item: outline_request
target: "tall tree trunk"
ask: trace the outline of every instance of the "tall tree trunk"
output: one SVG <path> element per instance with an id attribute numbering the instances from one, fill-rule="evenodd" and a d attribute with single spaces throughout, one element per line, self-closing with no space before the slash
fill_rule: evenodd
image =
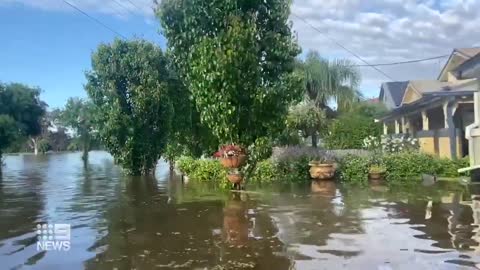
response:
<path id="1" fill-rule="evenodd" d="M 37 156 L 38 154 L 38 145 L 37 138 L 31 138 L 32 145 L 31 146 L 34 150 L 34 155 Z"/>
<path id="2" fill-rule="evenodd" d="M 318 140 L 316 132 L 314 132 L 311 137 L 312 139 L 312 146 L 315 148 L 317 148 L 318 145 L 317 144 Z"/>
<path id="3" fill-rule="evenodd" d="M 90 139 L 88 135 L 89 134 L 85 134 L 81 137 L 83 137 L 82 142 L 83 140 L 83 150 L 82 159 L 85 163 L 86 162 L 88 161 L 88 157 L 90 149 Z"/>

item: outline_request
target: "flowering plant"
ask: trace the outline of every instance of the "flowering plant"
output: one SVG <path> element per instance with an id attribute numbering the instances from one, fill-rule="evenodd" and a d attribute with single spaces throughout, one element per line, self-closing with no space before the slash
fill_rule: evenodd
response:
<path id="1" fill-rule="evenodd" d="M 221 157 L 226 158 L 235 156 L 244 155 L 245 154 L 245 150 L 240 146 L 232 144 L 228 145 L 225 145 L 220 148 L 220 150 L 215 153 L 214 152 L 214 157 L 220 158 Z"/>
<path id="2" fill-rule="evenodd" d="M 364 149 L 368 150 L 372 150 L 379 149 L 381 146 L 381 139 L 378 137 L 371 135 L 370 135 L 363 140 L 363 145 Z"/>
<path id="3" fill-rule="evenodd" d="M 419 146 L 418 139 L 414 138 L 411 137 L 407 135 L 403 135 L 391 136 L 386 135 L 382 137 L 382 143 L 381 141 L 383 151 L 390 153 L 402 152 L 407 151 L 415 151 L 419 150 Z"/>

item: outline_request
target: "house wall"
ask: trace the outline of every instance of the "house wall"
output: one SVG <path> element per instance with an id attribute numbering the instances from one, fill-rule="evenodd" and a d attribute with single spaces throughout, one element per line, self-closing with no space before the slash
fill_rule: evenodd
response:
<path id="1" fill-rule="evenodd" d="M 461 141 L 460 130 L 457 129 L 457 135 L 455 139 L 455 142 L 457 146 L 457 153 L 452 156 L 450 145 L 449 129 L 441 129 L 437 130 L 422 131 L 418 132 L 416 136 L 419 140 L 420 150 L 425 153 L 430 154 L 437 156 L 441 158 L 445 158 L 462 157 L 463 153 L 461 145 Z"/>
<path id="2" fill-rule="evenodd" d="M 421 95 L 416 92 L 411 86 L 409 86 L 406 91 L 404 95 L 403 102 L 402 104 L 407 104 L 415 101 L 421 98 Z"/>

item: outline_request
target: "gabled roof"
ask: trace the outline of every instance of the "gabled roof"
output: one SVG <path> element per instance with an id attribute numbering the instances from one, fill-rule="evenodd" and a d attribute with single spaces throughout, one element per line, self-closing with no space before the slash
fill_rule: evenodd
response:
<path id="1" fill-rule="evenodd" d="M 435 80 L 412 80 L 414 81 L 410 81 L 410 86 L 420 94 L 422 94 L 432 92 L 436 92 L 444 90 L 448 90 L 448 88 L 454 85 L 453 83 L 449 82 L 443 82 Z"/>
<path id="2" fill-rule="evenodd" d="M 408 81 L 403 81 L 401 82 L 387 82 L 382 84 L 381 88 L 380 99 L 384 95 L 383 91 L 384 92 L 388 91 L 394 101 L 396 106 L 400 106 L 401 102 L 402 102 L 405 91 L 406 90 L 409 83 Z"/>
<path id="3" fill-rule="evenodd" d="M 473 48 L 457 48 L 453 50 L 448 60 L 444 66 L 437 79 L 440 80 L 444 75 L 447 70 L 448 67 L 450 71 L 455 69 L 469 59 L 480 53 L 480 47 L 475 47 Z"/>
<path id="4" fill-rule="evenodd" d="M 469 58 L 473 57 L 480 53 L 480 47 L 475 47 L 473 48 L 460 48 L 454 49 L 458 52 L 464 55 Z"/>
<path id="5" fill-rule="evenodd" d="M 459 77 L 464 78 L 471 78 L 479 75 L 476 75 L 476 73 L 480 73 L 480 53 L 477 54 L 477 55 L 473 57 L 466 61 L 455 69 L 455 71 Z"/>

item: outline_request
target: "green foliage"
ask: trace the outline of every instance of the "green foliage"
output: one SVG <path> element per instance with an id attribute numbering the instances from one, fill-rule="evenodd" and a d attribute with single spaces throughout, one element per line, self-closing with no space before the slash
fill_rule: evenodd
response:
<path id="1" fill-rule="evenodd" d="M 169 74 L 168 83 L 169 97 L 173 107 L 175 118 L 173 122 L 168 140 L 168 144 L 163 157 L 168 161 L 173 162 L 180 157 L 185 155 L 190 156 L 199 157 L 203 154 L 209 155 L 215 151 L 218 145 L 218 141 L 212 135 L 209 129 L 200 123 L 200 115 L 196 109 L 194 103 L 188 90 L 178 76 L 173 65 L 169 62 L 168 69 Z"/>
<path id="2" fill-rule="evenodd" d="M 368 182 L 368 178 L 369 170 L 371 162 L 369 157 L 364 157 L 352 155 L 348 155 L 342 159 L 340 167 L 340 176 L 342 181 L 350 183 L 361 184 L 365 184 Z"/>
<path id="3" fill-rule="evenodd" d="M 403 182 L 420 181 L 420 176 L 423 174 L 437 174 L 438 170 L 438 163 L 435 157 L 425 154 L 417 152 L 400 152 L 396 153 L 388 154 L 383 157 L 383 162 L 385 165 L 387 170 L 386 177 L 387 180 L 393 182 Z"/>
<path id="4" fill-rule="evenodd" d="M 329 149 L 362 149 L 364 139 L 370 136 L 379 137 L 381 134 L 381 126 L 379 123 L 375 123 L 373 118 L 349 113 L 341 116 L 338 119 L 334 119 L 329 126 L 328 131 L 324 136 L 324 140 L 325 146 Z"/>
<path id="5" fill-rule="evenodd" d="M 437 159 L 437 166 L 436 164 L 437 169 L 436 174 L 442 177 L 447 177 L 452 178 L 462 176 L 458 173 L 458 169 L 465 168 L 470 166 L 470 162 L 468 157 L 465 157 L 460 159 L 454 160 L 443 158 L 445 159 Z"/>
<path id="6" fill-rule="evenodd" d="M 358 70 L 353 67 L 352 63 L 348 60 L 343 59 L 332 61 L 324 59 L 315 51 L 310 51 L 307 55 L 305 61 L 299 64 L 299 68 L 303 71 L 305 78 L 305 87 L 307 96 L 314 101 L 316 105 L 322 108 L 328 107 L 328 103 L 332 101 L 336 102 L 340 110 L 351 108 L 359 99 L 361 95 L 357 88 L 360 82 L 360 74 Z"/>
<path id="7" fill-rule="evenodd" d="M 38 145 L 38 150 L 39 152 L 44 154 L 50 150 L 51 148 L 51 146 L 49 142 L 48 138 L 43 138 L 39 140 Z"/>
<path id="8" fill-rule="evenodd" d="M 252 174 L 251 178 L 249 178 L 249 183 L 258 184 L 271 184 L 279 180 L 280 175 L 279 177 L 277 166 L 270 160 L 266 160 L 259 162 L 256 167 Z"/>
<path id="9" fill-rule="evenodd" d="M 327 120 L 325 111 L 316 106 L 314 102 L 310 101 L 304 101 L 300 103 L 291 107 L 288 114 L 287 119 L 287 127 L 292 130 L 300 131 L 303 137 L 307 137 L 312 136 L 312 142 L 313 146 L 317 147 L 317 133 L 323 128 L 327 126 Z"/>
<path id="10" fill-rule="evenodd" d="M 146 41 L 139 40 L 133 41 L 115 40 L 112 44 L 100 45 L 92 58 L 92 71 L 86 74 L 87 78 L 86 90 L 98 110 L 99 134 L 108 151 L 112 154 L 117 162 L 122 165 L 127 174 L 134 175 L 143 175 L 152 173 L 166 146 L 167 140 L 171 125 L 171 120 L 173 109 L 168 96 L 168 80 L 167 61 L 160 48 Z"/>
<path id="11" fill-rule="evenodd" d="M 279 175 L 278 179 L 283 182 L 292 183 L 306 183 L 310 181 L 310 176 L 309 172 L 310 166 L 308 165 L 311 160 L 311 158 L 307 156 L 301 156 L 287 160 L 282 160 L 278 161 L 277 165 L 278 175 Z"/>
<path id="12" fill-rule="evenodd" d="M 379 102 L 378 103 L 374 103 L 367 101 L 363 101 L 355 104 L 354 105 L 350 112 L 353 113 L 367 117 L 374 118 L 378 118 L 385 115 L 388 111 L 388 110 L 384 104 Z"/>
<path id="13" fill-rule="evenodd" d="M 0 83 L 0 160 L 1 158 L 1 154 L 5 149 L 13 144 L 19 138 L 23 138 L 31 136 L 38 136 L 42 131 L 42 119 L 45 113 L 46 104 L 40 100 L 40 89 L 36 88 L 32 88 L 25 85 L 16 83 L 4 84 Z"/>
<path id="14" fill-rule="evenodd" d="M 293 72 L 295 57 L 300 51 L 293 37 L 288 22 L 290 1 L 240 1 L 164 0 L 160 5 L 157 12 L 162 24 L 174 62 L 191 93 L 197 109 L 200 113 L 201 123 L 208 127 L 220 143 L 236 143 L 244 145 L 251 145 L 259 138 L 268 136 L 275 137 L 284 129 L 284 122 L 288 107 L 292 101 L 299 99 L 301 95 L 301 76 Z"/>
<path id="15" fill-rule="evenodd" d="M 191 157 L 182 157 L 178 159 L 177 164 L 178 169 L 184 174 L 188 176 L 191 181 L 195 181 L 213 184 L 218 187 L 226 188 L 230 186 L 227 177 L 227 170 L 222 166 L 218 160 L 208 159 L 195 159 Z"/>
<path id="16" fill-rule="evenodd" d="M 83 159 L 86 160 L 88 156 L 88 152 L 90 151 L 92 146 L 91 143 L 95 136 L 94 131 L 94 123 L 96 115 L 97 115 L 95 105 L 90 101 L 85 100 L 78 98 L 69 98 L 63 110 L 59 112 L 59 121 L 63 126 L 71 128 L 75 131 L 75 134 L 79 139 L 80 144 L 83 151 Z"/>

